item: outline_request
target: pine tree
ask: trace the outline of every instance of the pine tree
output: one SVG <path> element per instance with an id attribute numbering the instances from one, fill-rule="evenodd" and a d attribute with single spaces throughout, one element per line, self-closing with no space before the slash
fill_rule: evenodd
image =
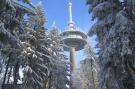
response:
<path id="1" fill-rule="evenodd" d="M 0 9 L 1 12 L 0 17 L 0 48 L 1 60 L 0 58 L 1 64 L 1 73 L 0 73 L 2 77 L 1 76 L 2 83 L 0 84 L 2 84 L 1 88 L 4 89 L 5 89 L 5 84 L 11 84 L 12 82 L 13 86 L 11 87 L 15 88 L 18 82 L 19 79 L 20 81 L 19 70 L 19 69 L 21 65 L 21 61 L 19 57 L 20 54 L 22 50 L 23 46 L 20 39 L 18 34 L 22 33 L 23 31 L 23 25 L 24 15 L 29 14 L 34 14 L 34 12 L 31 12 L 32 10 L 12 0 L 1 0 L 1 8 L 3 9 Z M 10 79 L 12 75 L 13 80 L 11 82 Z M 2 76 L 3 75 L 5 76 Z"/>
<path id="2" fill-rule="evenodd" d="M 30 15 L 28 18 L 28 26 L 31 28 L 36 29 L 40 29 L 38 28 L 43 27 L 46 21 L 46 19 L 44 15 L 45 15 L 44 9 L 42 3 L 43 2 L 39 2 L 38 4 L 33 7 L 35 7 L 35 11 L 36 15 Z"/>
<path id="3" fill-rule="evenodd" d="M 29 89 L 44 89 L 42 88 L 49 89 L 53 88 L 60 89 L 66 89 L 66 85 L 68 81 L 67 77 L 66 59 L 67 59 L 65 55 L 64 56 L 63 43 L 61 42 L 61 38 L 56 28 L 53 28 L 49 33 L 45 27 L 44 26 L 46 19 L 44 15 L 43 7 L 40 2 L 38 5 L 34 6 L 34 10 L 29 9 L 26 7 L 19 4 L 18 2 L 9 0 L 2 0 L 0 1 L 2 5 L 0 7 L 4 8 L 5 9 L 0 9 L 1 13 L 0 18 L 0 66 L 0 74 L 5 76 L 0 77 L 3 81 L 0 81 L 4 83 L 3 84 L 2 89 L 8 88 L 7 89 L 11 88 L 18 89 L 18 84 L 20 80 L 22 85 L 20 88 Z M 23 69 L 23 76 L 20 76 L 19 71 Z M 11 86 L 6 85 L 6 84 L 10 84 Z M 30 4 L 29 0 L 27 3 Z M 10 79 L 13 78 L 13 80 Z"/>
<path id="4" fill-rule="evenodd" d="M 99 70 L 97 62 L 98 61 L 96 56 L 95 56 L 94 52 L 89 44 L 87 44 L 84 49 L 85 59 L 80 62 L 80 66 L 76 71 L 74 75 L 74 77 L 76 77 L 74 81 L 75 83 L 76 88 L 79 89 L 98 89 L 98 70 Z"/>
<path id="5" fill-rule="evenodd" d="M 67 59 L 65 54 L 64 53 L 63 46 L 63 42 L 62 42 L 60 34 L 57 29 L 55 25 L 54 25 L 51 30 L 49 36 L 52 40 L 52 46 L 53 46 L 52 50 L 53 58 L 54 58 L 53 60 L 54 64 L 52 68 L 52 77 L 51 75 L 52 79 L 51 82 L 52 86 L 48 89 L 66 89 L 66 85 L 68 81 L 67 76 L 67 71 L 66 64 L 67 66 L 66 61 Z"/>
<path id="6" fill-rule="evenodd" d="M 21 38 L 22 38 L 24 42 L 23 43 L 25 46 L 22 52 L 21 57 L 21 59 L 24 61 L 22 62 L 24 69 L 24 77 L 23 84 L 27 87 L 31 89 L 43 89 L 44 85 L 45 87 L 49 79 L 51 68 L 53 63 L 51 59 L 52 59 L 51 48 L 51 43 L 50 45 L 51 40 L 48 35 L 48 31 L 44 27 L 45 19 L 42 6 L 43 5 L 39 4 L 35 6 L 36 10 L 35 9 L 36 15 L 32 16 L 34 15 L 29 16 L 27 20 L 28 20 L 25 31 L 24 36 L 22 34 Z"/>
<path id="7" fill-rule="evenodd" d="M 87 4 L 89 4 L 89 12 L 92 13 L 93 17 L 93 19 L 96 19 L 97 20 L 95 24 L 94 24 L 89 32 L 89 35 L 96 34 L 98 43 L 97 46 L 97 48 L 99 48 L 98 54 L 99 56 L 100 76 L 100 81 L 99 83 L 100 89 L 135 89 L 135 84 L 134 73 L 135 75 L 134 66 L 135 62 L 133 61 L 135 60 L 134 57 L 135 56 L 134 52 L 134 46 L 135 42 L 133 38 L 134 38 L 135 31 L 133 30 L 135 29 L 134 24 L 135 26 L 134 19 L 134 0 L 122 0 L 124 1 L 116 0 L 87 0 Z"/>

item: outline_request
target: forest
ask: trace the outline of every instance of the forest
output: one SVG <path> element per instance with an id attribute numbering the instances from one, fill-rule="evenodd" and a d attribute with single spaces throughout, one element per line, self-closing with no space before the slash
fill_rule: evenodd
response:
<path id="1" fill-rule="evenodd" d="M 80 63 L 80 67 L 77 67 L 73 73 L 71 73 L 71 63 L 68 61 L 69 59 L 65 53 L 65 45 L 62 39 L 63 39 L 60 32 L 58 28 L 53 24 L 49 30 L 45 25 L 47 22 L 47 17 L 44 15 L 48 12 L 45 12 L 44 7 L 42 3 L 32 4 L 32 0 L 0 0 L 0 89 L 131 89 L 135 89 L 135 0 L 85 0 L 88 10 L 89 16 L 92 16 L 92 19 L 88 19 L 95 22 L 90 29 L 86 32 L 88 37 L 96 36 L 96 45 L 94 49 L 89 42 L 85 45 L 84 50 L 84 59 Z M 74 88 L 71 88 L 70 85 L 74 86 Z"/>

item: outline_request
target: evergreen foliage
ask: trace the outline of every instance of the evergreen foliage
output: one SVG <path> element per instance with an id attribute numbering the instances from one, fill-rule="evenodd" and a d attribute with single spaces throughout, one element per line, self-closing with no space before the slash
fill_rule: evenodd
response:
<path id="1" fill-rule="evenodd" d="M 135 42 L 134 38 L 135 30 L 135 23 L 134 18 L 135 20 L 134 9 L 134 4 L 135 4 L 134 0 L 87 0 L 87 3 L 89 7 L 89 12 L 92 13 L 93 19 L 97 20 L 95 24 L 92 27 L 88 34 L 90 35 L 90 36 L 94 34 L 98 37 L 97 38 L 98 43 L 96 47 L 100 49 L 98 53 L 99 57 L 100 75 L 100 80 L 99 85 L 100 89 L 135 89 L 135 76 L 134 78 L 135 72 L 135 56 L 135 46 L 134 48 Z"/>
<path id="2" fill-rule="evenodd" d="M 89 44 L 87 44 L 84 49 L 85 59 L 80 62 L 80 68 L 77 69 L 73 75 L 74 75 L 74 85 L 75 85 L 77 89 L 99 89 L 98 84 L 98 72 L 99 70 L 97 62 L 97 57 L 95 55 L 93 50 Z"/>
<path id="3" fill-rule="evenodd" d="M 1 89 L 5 89 L 7 87 L 6 84 L 11 84 L 10 88 L 16 89 L 19 83 L 21 83 L 21 87 L 24 89 L 66 89 L 66 85 L 68 81 L 66 72 L 66 56 L 64 55 L 63 46 L 61 41 L 60 36 L 57 30 L 53 28 L 54 29 L 50 32 L 49 33 L 45 27 L 44 29 L 44 25 L 46 21 L 41 3 L 37 4 L 39 5 L 34 6 L 30 9 L 20 4 L 16 1 L 12 0 L 1 0 L 0 3 L 0 8 L 4 8 L 0 10 L 0 62 L 0 71 L 1 85 L 2 83 Z M 31 2 L 26 0 L 21 0 L 31 6 Z M 23 73 L 22 76 L 20 76 L 20 71 L 24 72 Z M 56 84 L 54 84 L 53 85 L 54 79 Z"/>
<path id="4" fill-rule="evenodd" d="M 61 40 L 62 39 L 59 33 L 58 32 L 57 28 L 55 27 L 57 26 L 53 26 L 49 34 L 49 36 L 52 40 L 52 45 L 54 45 L 54 47 L 52 47 L 53 56 L 54 60 L 53 62 L 54 64 L 52 68 L 52 73 L 51 71 L 52 75 L 51 78 L 51 82 L 52 86 L 48 89 L 67 89 L 66 84 L 68 83 L 67 74 L 67 66 L 66 68 L 67 63 L 66 62 L 67 58 L 64 53 L 63 46 L 63 44 Z"/>

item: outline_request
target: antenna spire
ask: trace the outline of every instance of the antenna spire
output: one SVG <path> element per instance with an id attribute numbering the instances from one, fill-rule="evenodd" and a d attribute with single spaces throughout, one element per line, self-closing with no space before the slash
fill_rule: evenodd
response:
<path id="1" fill-rule="evenodd" d="M 74 30 L 74 25 L 72 15 L 72 0 L 69 0 L 69 21 L 68 26 L 68 30 Z"/>
<path id="2" fill-rule="evenodd" d="M 56 23 L 57 22 L 53 21 L 52 27 L 56 27 Z"/>
<path id="3" fill-rule="evenodd" d="M 69 23 L 73 23 L 72 16 L 72 0 L 69 0 Z"/>

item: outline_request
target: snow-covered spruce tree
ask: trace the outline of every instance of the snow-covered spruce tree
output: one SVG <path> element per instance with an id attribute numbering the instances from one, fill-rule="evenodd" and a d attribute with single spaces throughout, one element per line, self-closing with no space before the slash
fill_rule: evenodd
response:
<path id="1" fill-rule="evenodd" d="M 52 65 L 52 58 L 51 52 L 49 48 L 51 46 L 50 41 L 52 40 L 48 37 L 48 33 L 47 31 L 43 26 L 45 22 L 44 14 L 43 11 L 42 6 L 39 2 L 39 4 L 35 6 L 35 10 L 36 14 L 35 16 L 29 16 L 27 20 L 29 20 L 26 22 L 28 22 L 26 27 L 24 35 L 21 35 L 20 38 L 24 41 L 22 42 L 25 46 L 20 56 L 23 62 L 22 63 L 24 69 L 24 73 L 23 84 L 30 89 L 43 89 L 45 86 L 45 89 L 47 89 L 48 80 L 49 78 L 50 72 Z"/>
<path id="2" fill-rule="evenodd" d="M 25 66 L 25 70 L 24 83 L 25 85 L 26 83 L 27 87 L 34 89 L 37 87 L 37 89 L 64 89 L 66 86 L 67 79 L 66 74 L 66 56 L 64 55 L 63 48 L 61 41 L 61 38 L 56 28 L 54 26 L 51 31 L 52 32 L 49 32 L 43 28 L 43 27 L 45 20 L 41 3 L 39 3 L 39 4 L 35 6 L 37 15 L 35 16 L 30 16 L 30 18 L 28 18 L 28 28 L 26 29 L 27 33 L 27 37 L 26 35 L 27 40 L 23 43 L 26 44 L 27 44 L 26 50 L 25 51 L 24 49 L 23 56 L 23 57 L 26 57 L 22 59 L 27 59 L 27 61 L 24 61 Z M 29 50 L 28 52 L 27 50 L 28 48 Z M 32 30 L 29 30 L 30 29 Z M 25 64 L 26 63 L 28 64 Z"/>
<path id="3" fill-rule="evenodd" d="M 92 48 L 89 44 L 87 44 L 84 49 L 84 53 L 86 57 L 86 59 L 85 57 L 83 64 L 84 62 L 84 66 L 82 63 L 82 67 L 81 67 L 84 72 L 84 76 L 87 82 L 86 83 L 88 87 L 88 89 L 99 89 L 98 86 L 98 73 L 99 69 L 97 61 L 97 58 L 95 54 L 93 49 Z"/>
<path id="4" fill-rule="evenodd" d="M 134 10 L 135 5 L 135 1 L 133 0 L 87 0 L 87 4 L 89 5 L 89 12 L 91 12 L 94 20 L 95 19 L 97 20 L 95 24 L 94 24 L 89 32 L 89 35 L 95 34 L 97 37 L 98 45 L 97 43 L 97 48 L 99 48 L 99 52 L 98 53 L 99 57 L 100 75 L 100 80 L 99 84 L 100 89 L 135 89 L 135 46 L 134 48 L 135 42 L 134 38 L 135 30 L 135 23 L 134 19 L 135 15 L 134 13 L 135 9 Z"/>
<path id="5" fill-rule="evenodd" d="M 82 77 L 82 73 L 83 75 L 84 73 L 83 74 L 81 68 L 77 68 L 76 71 L 75 69 L 73 75 L 72 73 L 73 79 L 73 84 L 76 89 L 84 89 L 84 85 L 85 81 L 84 77 Z M 85 89 L 87 89 L 86 87 Z"/>
<path id="6" fill-rule="evenodd" d="M 37 2 L 39 3 L 34 6 L 35 8 L 36 16 L 30 15 L 28 18 L 28 23 L 29 21 L 28 26 L 29 28 L 38 29 L 44 26 L 44 23 L 47 21 L 45 17 L 44 19 L 44 13 L 45 15 L 44 9 L 42 3 L 43 2 Z"/>
<path id="7" fill-rule="evenodd" d="M 20 40 L 17 34 L 17 33 L 21 33 L 23 29 L 22 25 L 23 17 L 26 14 L 34 14 L 31 9 L 27 9 L 29 8 L 23 6 L 19 4 L 15 1 L 11 0 L 1 0 L 0 3 L 0 35 L 0 53 L 1 59 L 0 57 L 1 65 L 0 63 L 1 71 L 1 77 L 2 83 L 1 89 L 5 89 L 4 85 L 9 83 L 10 81 L 11 74 L 13 74 L 12 77 L 13 78 L 12 83 L 14 86 L 12 87 L 15 87 L 19 79 L 19 70 L 18 70 L 20 66 L 19 54 L 22 50 L 22 45 Z M 2 76 L 3 75 L 5 76 Z"/>
<path id="8" fill-rule="evenodd" d="M 30 10 L 26 7 L 23 6 L 19 4 L 15 1 L 9 0 L 1 0 L 0 2 L 1 6 L 0 7 L 5 9 L 0 9 L 1 12 L 0 17 L 0 50 L 0 64 L 0 72 L 5 76 L 1 77 L 3 84 L 9 84 L 13 83 L 13 85 L 15 86 L 11 87 L 15 89 L 17 85 L 19 80 L 21 81 L 24 88 L 25 89 L 42 89 L 42 88 L 46 89 L 50 89 L 52 85 L 53 79 L 55 75 L 53 74 L 58 74 L 62 76 L 63 77 L 57 77 L 56 81 L 60 81 L 53 85 L 54 86 L 58 89 L 65 89 L 67 80 L 66 73 L 66 64 L 65 60 L 66 58 L 64 54 L 63 55 L 63 50 L 54 43 L 61 43 L 57 41 L 58 42 L 53 41 L 55 37 L 49 36 L 52 33 L 47 32 L 47 30 L 43 27 L 46 20 L 44 17 L 43 9 L 42 8 L 41 3 L 34 7 L 35 13 L 36 11 L 36 16 L 34 12 L 34 11 Z M 22 70 L 23 68 L 23 79 L 20 79 L 19 72 L 20 68 Z M 29 3 L 31 3 L 24 0 L 22 0 L 29 4 Z M 2 86 L 2 89 L 4 88 L 5 89 L 5 86 Z M 14 79 L 11 81 L 10 77 Z M 7 88 L 8 89 L 10 88 L 6 86 Z M 27 17 L 26 19 L 26 15 L 27 13 Z M 57 68 L 57 70 L 54 69 Z M 3 72 L 4 69 L 4 74 Z"/>
<path id="9" fill-rule="evenodd" d="M 25 24 L 25 21 L 23 17 L 25 14 L 26 13 L 30 14 L 34 14 L 32 11 L 25 7 L 21 5 L 16 2 L 10 1 L 11 0 L 6 0 L 6 2 L 3 1 L 2 3 L 5 3 L 6 6 L 5 13 L 3 9 L 2 13 L 3 12 L 0 16 L 1 16 L 1 21 L 3 22 L 1 25 L 1 35 L 0 33 L 1 39 L 1 57 L 6 59 L 1 60 L 5 63 L 6 67 L 4 75 L 6 75 L 2 77 L 3 81 L 3 84 L 8 83 L 9 83 L 11 77 L 15 79 L 12 81 L 14 85 L 14 89 L 16 87 L 19 79 L 19 71 L 20 67 L 24 68 L 25 69 L 24 72 L 23 84 L 27 86 L 26 87 L 25 89 L 28 87 L 30 89 L 41 89 L 45 80 L 47 80 L 47 76 L 49 75 L 48 67 L 46 66 L 50 66 L 49 61 L 50 63 L 49 52 L 47 49 L 45 49 L 48 43 L 47 44 L 46 30 L 45 31 L 43 27 L 40 27 L 44 25 L 43 20 L 40 24 L 39 23 L 37 28 L 29 28 L 28 29 L 29 25 Z M 37 14 L 35 17 L 39 17 L 39 18 L 36 20 L 40 22 L 41 18 L 40 17 L 38 13 Z M 6 7 L 9 5 L 7 4 L 11 4 L 8 6 L 12 6 L 12 8 Z M 46 39 L 43 43 L 42 41 L 45 39 Z M 4 87 L 2 86 L 2 89 L 6 87 Z M 37 13 L 37 9 L 38 9 L 37 7 L 36 11 Z M 44 48 L 44 49 L 42 48 L 43 46 Z M 40 44 L 37 43 L 39 42 Z M 4 15 L 4 19 L 3 17 Z M 45 44 L 45 48 L 44 46 Z M 4 58 L 3 56 L 4 54 Z"/>
<path id="10" fill-rule="evenodd" d="M 64 53 L 63 47 L 63 43 L 62 43 L 60 34 L 57 29 L 55 25 L 54 25 L 51 30 L 49 34 L 49 36 L 51 39 L 52 40 L 51 44 L 52 48 L 51 46 L 52 50 L 53 62 L 54 64 L 52 68 L 51 75 L 50 85 L 51 85 L 49 89 L 67 89 L 66 87 L 67 81 L 68 83 L 67 75 L 66 60 L 67 59 Z"/>
<path id="11" fill-rule="evenodd" d="M 77 89 L 99 89 L 98 86 L 98 73 L 99 67 L 98 69 L 97 59 L 94 53 L 94 52 L 89 44 L 88 43 L 85 47 L 84 51 L 85 57 L 85 59 L 80 62 L 80 66 L 75 72 L 74 76 L 75 78 L 74 82 Z"/>
<path id="12" fill-rule="evenodd" d="M 41 28 L 36 30 L 31 31 L 30 35 L 32 36 L 28 41 L 28 45 L 27 43 L 23 43 L 26 44 L 26 48 L 22 53 L 22 60 L 25 59 L 23 63 L 24 63 L 24 84 L 28 87 L 34 89 L 42 89 L 44 84 L 48 79 L 49 73 L 50 73 L 50 69 L 48 68 L 51 68 L 51 55 L 49 51 L 47 46 L 49 46 L 48 42 L 47 44 L 46 30 L 42 28 L 41 30 Z"/>

